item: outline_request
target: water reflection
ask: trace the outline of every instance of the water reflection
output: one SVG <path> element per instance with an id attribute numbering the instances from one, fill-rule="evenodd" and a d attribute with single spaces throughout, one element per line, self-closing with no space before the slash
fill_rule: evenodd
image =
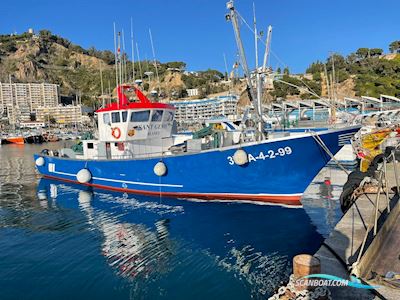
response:
<path id="1" fill-rule="evenodd" d="M 327 237 L 334 228 L 342 215 L 340 207 L 339 198 L 344 184 L 347 179 L 347 175 L 341 169 L 333 167 L 323 168 L 321 171 L 310 185 L 305 192 L 305 195 L 302 200 L 303 207 L 316 227 L 318 231 L 322 236 Z"/>
<path id="2" fill-rule="evenodd" d="M 86 216 L 88 225 L 102 233 L 101 252 L 110 268 L 118 275 L 133 282 L 132 288 L 136 296 L 143 295 L 143 290 L 149 293 L 149 288 L 155 284 L 161 285 L 167 294 L 171 293 L 170 289 L 185 273 L 189 282 L 203 281 L 211 283 L 211 288 L 220 288 L 221 297 L 231 293 L 233 298 L 239 298 L 229 291 L 227 283 L 234 282 L 239 293 L 246 297 L 261 298 L 272 293 L 282 280 L 285 280 L 290 273 L 291 256 L 305 250 L 315 249 L 320 241 L 303 210 L 278 207 L 258 206 L 250 204 L 200 203 L 187 202 L 180 200 L 133 196 L 121 193 L 90 189 L 78 185 L 68 184 L 42 178 L 38 187 L 38 199 L 44 199 L 45 195 L 49 202 L 59 207 L 76 207 Z M 201 295 L 207 295 L 202 285 L 193 287 Z M 212 277 L 221 275 L 227 281 L 213 282 Z M 285 234 L 289 241 L 281 241 Z M 186 296 L 185 292 L 180 292 L 180 297 Z"/>
<path id="3" fill-rule="evenodd" d="M 104 210 L 98 210 L 92 206 L 92 201 L 94 197 L 104 200 L 111 199 L 120 204 L 125 203 L 125 208 L 128 202 L 127 194 L 122 194 L 122 197 L 114 197 L 105 193 L 98 193 L 94 194 L 90 188 L 83 190 L 79 186 L 67 185 L 54 181 L 43 179 L 39 182 L 38 197 L 42 201 L 47 198 L 57 202 L 68 201 L 77 198 L 80 210 L 86 215 L 89 224 L 102 233 L 104 238 L 101 248 L 101 252 L 110 267 L 115 270 L 116 274 L 128 279 L 132 279 L 140 277 L 147 277 L 152 273 L 166 273 L 165 265 L 168 260 L 168 256 L 172 254 L 171 243 L 168 238 L 169 232 L 169 219 L 163 219 L 159 220 L 154 223 L 154 230 L 142 224 L 121 223 L 117 217 L 108 213 Z M 159 209 L 161 214 L 171 211 L 179 211 L 179 209 L 173 209 L 166 205 L 159 205 L 148 202 L 140 203 L 136 200 L 132 199 L 130 207 L 133 208 L 145 207 L 150 210 Z"/>

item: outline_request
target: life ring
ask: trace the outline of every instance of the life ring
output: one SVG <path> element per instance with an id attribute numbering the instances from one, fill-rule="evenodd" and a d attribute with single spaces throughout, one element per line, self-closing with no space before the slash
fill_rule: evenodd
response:
<path id="1" fill-rule="evenodd" d="M 117 127 L 113 128 L 112 129 L 112 134 L 111 132 L 112 136 L 116 139 L 119 139 L 121 136 L 121 130 Z"/>

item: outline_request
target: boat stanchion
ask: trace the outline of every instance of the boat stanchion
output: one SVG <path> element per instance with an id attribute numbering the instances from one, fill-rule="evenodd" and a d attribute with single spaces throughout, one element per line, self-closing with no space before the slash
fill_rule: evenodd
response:
<path id="1" fill-rule="evenodd" d="M 248 156 L 246 152 L 242 149 L 237 149 L 233 156 L 234 163 L 240 166 L 244 165 L 248 163 Z"/>
<path id="2" fill-rule="evenodd" d="M 167 168 L 164 162 L 160 161 L 155 165 L 153 170 L 156 175 L 161 177 L 165 175 L 167 171 Z"/>
<path id="3" fill-rule="evenodd" d="M 91 180 L 92 176 L 89 170 L 85 168 L 79 171 L 76 176 L 78 182 L 83 183 L 87 183 Z"/>

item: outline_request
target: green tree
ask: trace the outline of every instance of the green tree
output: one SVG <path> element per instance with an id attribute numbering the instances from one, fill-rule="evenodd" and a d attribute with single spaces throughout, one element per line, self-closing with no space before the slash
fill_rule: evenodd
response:
<path id="1" fill-rule="evenodd" d="M 359 48 L 356 52 L 357 57 L 360 59 L 364 59 L 368 57 L 369 53 L 369 49 L 367 48 Z"/>
<path id="2" fill-rule="evenodd" d="M 285 75 L 289 75 L 290 73 L 289 68 L 287 67 L 285 67 L 283 71 L 284 76 Z"/>
<path id="3" fill-rule="evenodd" d="M 324 71 L 324 64 L 322 62 L 318 61 L 314 63 L 313 63 L 307 68 L 306 73 L 312 73 L 310 74 L 320 73 Z"/>
<path id="4" fill-rule="evenodd" d="M 371 48 L 370 51 L 370 56 L 374 57 L 375 56 L 379 56 L 383 54 L 383 49 L 377 48 Z"/>
<path id="5" fill-rule="evenodd" d="M 392 53 L 400 53 L 400 40 L 399 40 L 392 42 L 389 46 L 389 51 Z"/>

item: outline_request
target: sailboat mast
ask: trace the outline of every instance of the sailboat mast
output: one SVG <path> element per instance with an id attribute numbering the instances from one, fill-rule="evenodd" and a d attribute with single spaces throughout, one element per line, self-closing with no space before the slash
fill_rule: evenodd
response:
<path id="1" fill-rule="evenodd" d="M 124 29 L 122 29 L 122 63 L 122 70 L 123 82 L 126 83 L 127 81 L 127 65 L 126 58 L 127 60 L 126 53 L 125 44 Z"/>
<path id="2" fill-rule="evenodd" d="M 100 61 L 100 76 L 101 90 L 102 106 L 103 107 L 105 107 L 104 90 L 103 78 L 102 69 L 102 61 Z"/>
<path id="3" fill-rule="evenodd" d="M 132 81 L 135 82 L 135 68 L 134 63 L 135 65 L 134 49 L 134 45 L 133 28 L 133 21 L 131 17 L 131 41 L 132 57 Z"/>
<path id="4" fill-rule="evenodd" d="M 143 81 L 143 76 L 140 58 L 140 55 L 138 43 L 136 43 L 136 50 L 138 61 L 139 68 L 141 80 Z"/>
<path id="5" fill-rule="evenodd" d="M 156 59 L 154 47 L 152 35 L 151 29 L 149 27 L 149 33 L 151 45 L 153 57 L 153 60 L 156 73 L 158 85 L 159 94 L 160 92 L 160 80 L 158 70 Z"/>

